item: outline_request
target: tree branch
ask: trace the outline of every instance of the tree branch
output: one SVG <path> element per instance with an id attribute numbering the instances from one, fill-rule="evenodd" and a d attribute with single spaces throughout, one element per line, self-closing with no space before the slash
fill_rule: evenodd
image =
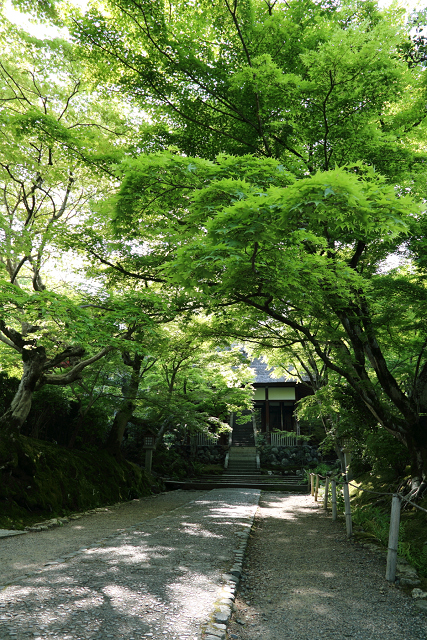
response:
<path id="1" fill-rule="evenodd" d="M 80 362 L 69 371 L 63 374 L 57 375 L 43 375 L 38 386 L 41 386 L 45 384 L 60 385 L 60 386 L 67 385 L 79 378 L 82 370 L 93 363 L 104 357 L 104 356 L 115 349 L 111 346 L 107 346 L 95 355 L 87 359 Z"/>

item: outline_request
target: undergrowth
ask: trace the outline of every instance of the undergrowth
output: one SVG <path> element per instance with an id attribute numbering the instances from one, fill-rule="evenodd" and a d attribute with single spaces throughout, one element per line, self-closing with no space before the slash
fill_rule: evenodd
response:
<path id="1" fill-rule="evenodd" d="M 104 451 L 98 451 L 96 455 L 79 451 L 71 451 L 57 445 L 22 436 L 12 439 L 0 438 L 0 528 L 19 529 L 45 518 L 50 518 L 128 500 L 150 494 L 155 488 L 157 480 L 136 465 L 126 461 L 118 462 Z"/>
<path id="2" fill-rule="evenodd" d="M 397 488 L 399 484 L 397 480 L 394 487 L 390 486 L 388 477 L 386 483 L 383 478 L 367 473 L 357 481 L 358 489 L 351 488 L 352 518 L 354 524 L 363 530 L 358 533 L 365 537 L 369 537 L 379 542 L 382 546 L 387 547 L 388 543 L 391 502 L 391 495 Z M 427 513 L 409 505 L 402 505 L 401 518 L 399 530 L 398 554 L 416 568 L 421 578 L 427 579 Z M 374 491 L 387 493 L 390 495 L 377 496 L 362 490 Z M 418 503 L 423 508 L 427 508 L 427 497 Z"/>

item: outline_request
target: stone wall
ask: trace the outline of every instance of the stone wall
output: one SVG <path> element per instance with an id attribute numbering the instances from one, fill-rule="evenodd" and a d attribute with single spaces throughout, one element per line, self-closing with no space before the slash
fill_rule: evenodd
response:
<path id="1" fill-rule="evenodd" d="M 301 446 L 280 446 L 262 445 L 257 448 L 260 458 L 261 467 L 283 469 L 291 467 L 314 466 L 320 462 L 320 456 L 316 447 L 305 444 Z"/>
<path id="2" fill-rule="evenodd" d="M 193 455 L 197 461 L 203 464 L 218 464 L 223 466 L 224 464 L 226 452 L 222 445 L 212 445 L 210 446 L 198 446 L 193 451 Z M 172 446 L 175 451 L 184 453 L 185 457 L 192 458 L 191 445 Z"/>

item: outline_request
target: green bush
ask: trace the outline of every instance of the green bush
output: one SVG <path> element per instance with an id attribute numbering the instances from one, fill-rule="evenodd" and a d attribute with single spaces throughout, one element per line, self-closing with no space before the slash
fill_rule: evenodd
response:
<path id="1" fill-rule="evenodd" d="M 387 546 L 388 540 L 390 520 L 390 516 L 381 509 L 370 505 L 366 505 L 352 511 L 352 520 L 355 525 L 362 527 L 364 531 L 371 534 L 373 538 L 379 541 L 382 545 Z M 403 528 L 401 523 L 400 535 L 403 533 Z"/>

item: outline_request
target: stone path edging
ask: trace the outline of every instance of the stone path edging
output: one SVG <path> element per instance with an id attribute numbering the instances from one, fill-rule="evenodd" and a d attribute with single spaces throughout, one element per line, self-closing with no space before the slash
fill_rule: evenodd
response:
<path id="1" fill-rule="evenodd" d="M 45 531 L 54 527 L 59 527 L 70 522 L 71 521 L 79 519 L 85 516 L 110 510 L 110 508 L 120 506 L 124 504 L 129 504 L 133 501 L 128 501 L 123 503 L 117 503 L 103 507 L 96 508 L 83 512 L 74 513 L 69 516 L 59 517 L 50 519 L 36 523 L 30 526 L 26 526 L 24 530 L 12 530 L 0 529 L 0 538 L 13 537 L 11 536 L 22 535 L 31 532 Z"/>
<path id="2" fill-rule="evenodd" d="M 235 557 L 233 566 L 228 574 L 223 574 L 223 577 L 226 582 L 222 589 L 221 597 L 215 602 L 213 615 L 210 622 L 203 628 L 204 640 L 225 640 L 226 636 L 227 627 L 233 612 L 233 605 L 237 589 L 243 569 L 243 562 L 248 541 L 253 524 L 261 493 L 259 490 L 258 496 L 258 500 L 253 510 L 249 523 L 246 526 L 248 531 L 235 534 L 241 538 L 241 542 L 238 549 L 235 550 Z"/>

